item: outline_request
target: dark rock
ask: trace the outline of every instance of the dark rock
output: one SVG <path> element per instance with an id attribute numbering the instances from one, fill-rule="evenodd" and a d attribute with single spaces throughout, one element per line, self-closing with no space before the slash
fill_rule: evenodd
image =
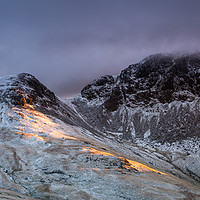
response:
<path id="1" fill-rule="evenodd" d="M 111 76 L 102 76 L 102 77 L 92 82 L 82 89 L 84 90 L 81 91 L 81 95 L 89 100 L 92 100 L 99 97 L 103 97 L 105 98 L 109 96 L 111 92 L 111 88 L 114 83 L 114 78 Z"/>
<path id="2" fill-rule="evenodd" d="M 86 121 L 103 132 L 117 132 L 123 134 L 122 138 L 137 138 L 144 139 L 144 137 L 160 142 L 169 142 L 180 141 L 192 137 L 199 137 L 200 124 L 199 120 L 200 112 L 197 105 L 200 100 L 200 54 L 195 54 L 180 56 L 158 54 L 147 57 L 139 63 L 131 65 L 120 73 L 115 79 L 111 76 L 106 76 L 93 81 L 83 89 L 81 93 L 82 97 L 71 101 L 76 105 L 79 112 L 84 116 Z M 148 112 L 151 117 L 147 118 L 143 113 L 144 110 L 153 110 Z M 169 105 L 174 102 L 180 102 L 175 107 Z M 148 129 L 151 132 L 150 136 L 144 136 Z M 96 103 L 91 104 L 87 104 L 88 101 Z M 178 105 L 183 105 L 183 107 L 178 107 Z M 187 109 L 187 113 L 182 111 Z M 164 116 L 161 112 L 165 112 Z M 187 104 L 189 108 L 185 107 Z"/>
<path id="3" fill-rule="evenodd" d="M 109 111 L 112 112 L 118 109 L 119 108 L 119 104 L 120 106 L 123 102 L 123 95 L 120 87 L 119 86 L 115 86 L 117 87 L 114 87 L 110 96 L 109 99 L 107 99 L 104 103 L 105 108 Z"/>

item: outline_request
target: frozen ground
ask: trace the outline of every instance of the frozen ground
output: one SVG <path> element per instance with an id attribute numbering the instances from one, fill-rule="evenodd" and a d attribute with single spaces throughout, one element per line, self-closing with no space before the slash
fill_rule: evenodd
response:
<path id="1" fill-rule="evenodd" d="M 94 199 L 109 199 L 113 200 L 130 199 L 200 199 L 200 191 L 198 183 L 194 181 L 189 177 L 185 175 L 163 159 L 148 152 L 148 147 L 144 152 L 144 147 L 134 146 L 130 144 L 120 144 L 109 139 L 94 137 L 90 132 L 78 127 L 68 125 L 55 118 L 43 114 L 37 111 L 31 106 L 24 108 L 18 108 L 1 104 L 0 156 L 0 195 L 1 199 L 32 199 L 50 199 L 54 200 L 59 199 Z M 171 175 L 173 171 L 175 175 Z"/>

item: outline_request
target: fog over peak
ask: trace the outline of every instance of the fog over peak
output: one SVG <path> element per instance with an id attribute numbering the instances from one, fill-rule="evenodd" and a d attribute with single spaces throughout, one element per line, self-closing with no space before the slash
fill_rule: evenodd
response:
<path id="1" fill-rule="evenodd" d="M 200 28 L 199 24 L 200 12 L 199 14 L 200 1 L 196 0 L 174 0 L 164 1 L 156 0 L 142 1 L 137 0 L 131 1 L 113 0 L 107 1 L 77 0 L 61 1 L 51 0 L 36 1 L 24 0 L 13 1 L 11 0 L 0 0 L 0 76 L 22 72 L 28 72 L 34 75 L 51 89 L 61 96 L 71 96 L 76 94 L 90 81 L 102 75 L 109 74 L 117 74 L 131 63 L 135 63 L 147 56 L 156 53 L 192 53 L 200 50 Z"/>

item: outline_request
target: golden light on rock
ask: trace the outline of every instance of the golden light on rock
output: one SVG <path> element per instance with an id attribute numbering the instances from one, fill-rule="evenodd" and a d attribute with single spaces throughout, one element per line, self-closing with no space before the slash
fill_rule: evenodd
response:
<path id="1" fill-rule="evenodd" d="M 52 138 L 56 138 L 74 140 L 78 140 L 75 137 L 66 135 L 64 132 L 59 129 L 59 125 L 56 123 L 46 115 L 34 109 L 33 105 L 28 104 L 26 100 L 27 97 L 25 95 L 27 94 L 21 94 L 21 97 L 20 102 L 22 101 L 23 102 L 20 108 L 14 107 L 12 107 L 13 115 L 12 113 L 8 113 L 9 117 L 16 118 L 15 114 L 17 114 L 17 122 L 18 120 L 20 125 L 16 126 L 17 131 L 15 133 L 22 135 L 24 135 L 26 139 L 29 139 L 33 137 L 38 141 L 45 141 L 48 137 Z M 31 102 L 31 99 L 29 99 L 29 102 Z"/>
<path id="2" fill-rule="evenodd" d="M 121 159 L 122 165 L 124 168 L 128 169 L 132 169 L 142 172 L 153 172 L 158 173 L 163 175 L 167 175 L 167 174 L 157 170 L 151 168 L 145 165 L 138 162 L 132 160 L 126 159 L 122 157 L 117 156 L 113 154 L 102 151 L 97 150 L 91 147 L 86 147 L 82 148 L 83 151 L 87 151 L 91 153 L 92 154 L 94 154 L 106 156 L 113 156 Z M 93 169 L 96 170 L 98 169 Z"/>
<path id="3" fill-rule="evenodd" d="M 17 131 L 15 133 L 22 135 L 27 139 L 34 138 L 38 141 L 44 141 L 48 139 L 46 138 L 55 138 L 73 140 L 81 140 L 79 139 L 68 135 L 60 129 L 58 123 L 56 123 L 46 115 L 34 109 L 34 107 L 28 103 L 27 104 L 26 98 L 27 98 L 26 94 L 21 94 L 22 98 L 20 99 L 20 103 L 22 100 L 22 104 L 20 108 L 14 107 L 12 107 L 12 111 L 15 113 L 8 113 L 9 117 L 16 118 L 20 125 L 16 126 Z M 153 172 L 158 173 L 163 175 L 167 175 L 167 174 L 151 168 L 145 165 L 135 161 L 127 159 L 126 158 L 114 155 L 114 154 L 103 151 L 101 151 L 91 147 L 84 147 L 83 146 L 82 151 L 89 152 L 90 154 L 94 154 L 98 155 L 107 156 L 117 157 L 117 158 L 121 159 L 121 168 L 106 169 L 94 168 L 80 169 L 83 170 L 92 170 L 96 171 L 101 170 L 114 170 L 131 169 L 142 172 Z M 31 102 L 31 98 L 27 101 Z"/>

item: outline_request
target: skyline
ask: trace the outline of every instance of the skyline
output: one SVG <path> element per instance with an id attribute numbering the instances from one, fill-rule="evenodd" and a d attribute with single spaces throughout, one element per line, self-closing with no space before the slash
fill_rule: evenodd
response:
<path id="1" fill-rule="evenodd" d="M 10 0 L 0 0 L 0 75 L 3 76 L 23 72 L 27 72 L 32 74 L 58 95 L 64 97 L 69 97 L 79 93 L 82 88 L 91 81 L 103 75 L 109 74 L 113 75 L 117 74 L 129 65 L 138 62 L 147 56 L 157 53 L 192 53 L 200 50 L 200 12 L 199 14 L 200 1 L 196 0 L 171 0 L 167 1 L 151 0 L 147 1 L 143 0 L 126 1 L 118 0 L 102 1 L 82 0 L 45 0 L 41 1 L 21 0 L 16 1 Z"/>

